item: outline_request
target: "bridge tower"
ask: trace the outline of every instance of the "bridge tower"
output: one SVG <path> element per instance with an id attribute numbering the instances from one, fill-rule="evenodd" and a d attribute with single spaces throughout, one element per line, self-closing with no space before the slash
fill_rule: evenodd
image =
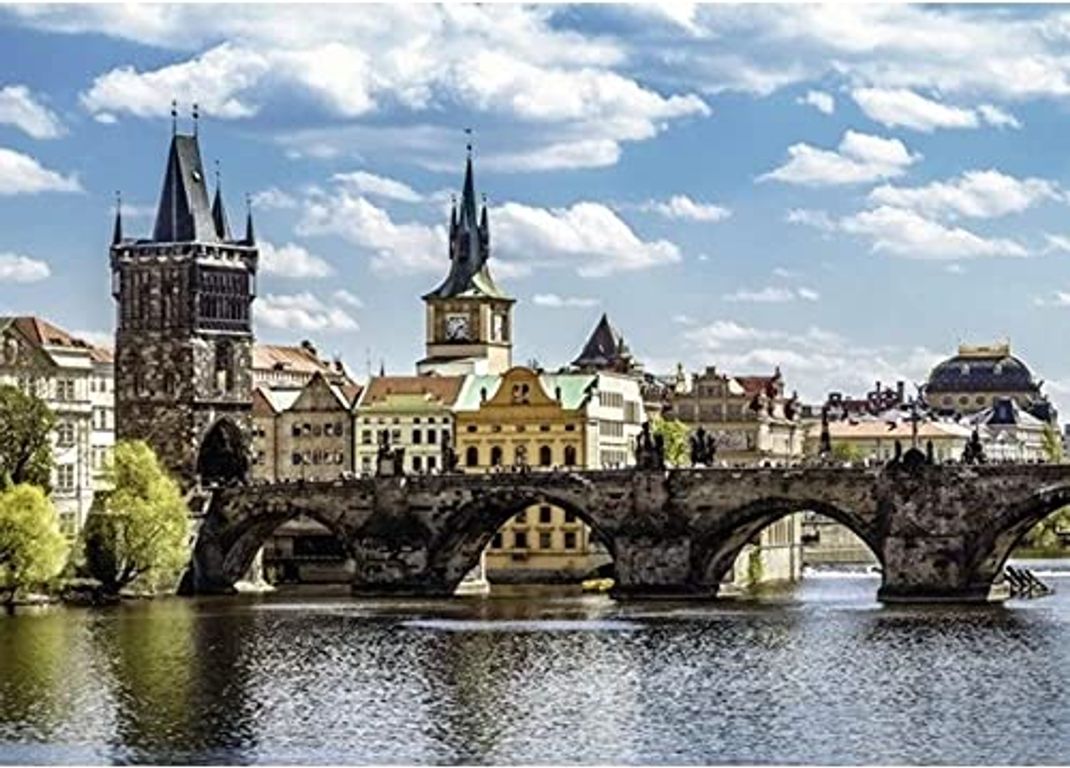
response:
<path id="1" fill-rule="evenodd" d="M 248 465 L 252 396 L 251 362 L 253 339 L 251 315 L 258 258 L 250 210 L 247 215 L 245 236 L 239 239 L 231 235 L 217 170 L 214 201 L 210 203 L 196 128 L 196 110 L 193 134 L 183 134 L 173 127 L 155 225 L 150 238 L 124 238 L 121 209 L 117 207 L 110 257 L 113 297 L 117 302 L 115 353 L 116 436 L 120 439 L 144 439 L 184 487 L 246 475 Z"/>

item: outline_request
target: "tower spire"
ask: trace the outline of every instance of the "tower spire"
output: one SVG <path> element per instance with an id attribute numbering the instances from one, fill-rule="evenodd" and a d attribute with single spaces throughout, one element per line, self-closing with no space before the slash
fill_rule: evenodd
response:
<path id="1" fill-rule="evenodd" d="M 177 100 L 172 99 L 171 104 L 171 108 L 170 112 L 172 120 L 171 119 L 172 127 L 172 137 L 177 136 Z"/>
<path id="2" fill-rule="evenodd" d="M 121 192 L 117 190 L 115 194 L 116 202 L 115 215 L 112 244 L 116 245 L 120 244 L 123 238 L 123 234 L 121 214 Z"/>
<path id="3" fill-rule="evenodd" d="M 221 192 L 221 181 L 220 164 L 218 160 L 215 160 L 215 174 L 216 186 L 214 199 L 212 205 L 212 218 L 216 233 L 220 240 L 224 241 L 228 241 L 232 240 L 229 228 L 229 224 L 225 209 Z"/>
<path id="4" fill-rule="evenodd" d="M 255 238 L 251 202 L 251 196 L 246 193 L 246 206 L 247 212 L 245 237 L 243 241 L 243 245 L 251 246 L 255 245 Z"/>

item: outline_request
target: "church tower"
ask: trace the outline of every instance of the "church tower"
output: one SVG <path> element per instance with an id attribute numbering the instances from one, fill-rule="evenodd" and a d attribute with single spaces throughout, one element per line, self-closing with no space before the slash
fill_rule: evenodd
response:
<path id="1" fill-rule="evenodd" d="M 449 239 L 450 270 L 444 281 L 434 290 L 423 296 L 426 307 L 426 357 L 417 364 L 419 374 L 434 373 L 450 375 L 501 373 L 512 367 L 512 311 L 515 300 L 506 296 L 496 285 L 489 271 L 490 237 L 487 206 L 485 200 L 480 214 L 477 208 L 470 144 L 460 209 L 455 203 L 451 212 Z"/>
<path id="2" fill-rule="evenodd" d="M 231 236 L 217 173 L 214 203 L 210 203 L 196 130 L 190 136 L 173 131 L 155 223 L 151 238 L 135 239 L 123 237 L 121 210 L 117 207 L 110 257 L 113 296 L 117 301 L 115 360 L 116 435 L 120 439 L 144 439 L 186 489 L 198 482 L 213 483 L 246 476 L 248 469 L 252 395 L 251 368 L 252 344 L 251 307 L 255 292 L 258 253 L 253 234 L 251 211 L 247 217 L 245 238 L 235 239 Z"/>

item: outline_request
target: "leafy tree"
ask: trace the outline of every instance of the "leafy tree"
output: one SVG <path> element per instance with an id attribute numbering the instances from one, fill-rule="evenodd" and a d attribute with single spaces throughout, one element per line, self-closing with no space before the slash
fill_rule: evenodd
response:
<path id="1" fill-rule="evenodd" d="M 1063 446 L 1060 434 L 1052 424 L 1046 424 L 1042 436 L 1042 449 L 1048 462 L 1055 463 L 1060 463 L 1063 459 Z"/>
<path id="2" fill-rule="evenodd" d="M 49 486 L 52 461 L 50 434 L 55 422 L 54 414 L 42 400 L 11 385 L 0 385 L 0 487 L 24 483 L 36 485 L 47 490 Z"/>
<path id="3" fill-rule="evenodd" d="M 11 610 L 15 598 L 27 588 L 46 583 L 58 575 L 64 566 L 69 548 L 66 538 L 61 534 L 57 513 L 42 489 L 28 484 L 19 484 L 0 492 L 0 597 Z"/>
<path id="4" fill-rule="evenodd" d="M 688 426 L 678 420 L 670 420 L 656 417 L 651 423 L 652 433 L 662 435 L 664 443 L 665 460 L 668 465 L 680 467 L 689 464 L 690 458 L 690 447 L 689 442 L 690 430 Z"/>
<path id="5" fill-rule="evenodd" d="M 100 582 L 105 593 L 114 594 L 135 583 L 149 591 L 172 586 L 189 558 L 189 531 L 188 512 L 177 484 L 162 468 L 153 450 L 144 441 L 123 441 L 115 446 L 111 473 L 114 487 L 99 507 L 90 513 L 83 533 L 86 564 L 90 574 Z"/>
<path id="6" fill-rule="evenodd" d="M 845 462 L 849 462 L 853 464 L 862 463 L 868 455 L 861 445 L 851 442 L 841 441 L 839 442 L 834 442 L 831 447 L 831 457 L 838 461 Z"/>

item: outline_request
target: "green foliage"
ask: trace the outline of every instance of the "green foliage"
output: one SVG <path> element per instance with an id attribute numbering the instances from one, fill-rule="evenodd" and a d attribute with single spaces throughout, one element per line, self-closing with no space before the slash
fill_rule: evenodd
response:
<path id="1" fill-rule="evenodd" d="M 688 426 L 677 420 L 669 420 L 661 418 L 656 418 L 650 423 L 653 433 L 662 435 L 664 442 L 666 464 L 679 467 L 688 465 L 690 461 L 690 451 L 689 442 L 690 430 Z"/>
<path id="2" fill-rule="evenodd" d="M 838 461 L 845 462 L 849 462 L 853 464 L 862 463 L 867 456 L 866 451 L 858 444 L 851 442 L 841 442 L 832 442 L 831 449 L 831 458 Z"/>
<path id="3" fill-rule="evenodd" d="M 0 385 L 0 487 L 28 483 L 48 490 L 52 465 L 50 434 L 55 422 L 54 414 L 42 400 L 11 385 Z"/>
<path id="4" fill-rule="evenodd" d="M 1055 463 L 1060 463 L 1063 459 L 1063 446 L 1060 434 L 1052 424 L 1046 424 L 1042 436 L 1042 449 L 1048 462 Z"/>
<path id="5" fill-rule="evenodd" d="M 754 588 L 760 585 L 762 581 L 764 573 L 764 569 L 762 559 L 762 554 L 760 546 L 753 546 L 748 553 L 747 566 L 747 587 Z"/>
<path id="6" fill-rule="evenodd" d="M 0 594 L 8 604 L 27 588 L 45 584 L 57 576 L 64 567 L 69 546 L 59 527 L 58 517 L 51 502 L 40 488 L 27 484 L 19 484 L 0 492 Z"/>
<path id="7" fill-rule="evenodd" d="M 189 530 L 188 513 L 177 483 L 164 471 L 152 449 L 142 441 L 127 441 L 116 444 L 111 472 L 115 488 L 88 517 L 83 534 L 85 559 L 88 572 L 101 583 L 106 593 L 114 594 L 131 585 L 150 591 L 172 587 L 189 558 Z"/>
<path id="8" fill-rule="evenodd" d="M 1027 532 L 1018 545 L 1030 549 L 1051 551 L 1064 549 L 1058 531 L 1070 532 L 1070 507 L 1063 507 L 1047 517 Z"/>

